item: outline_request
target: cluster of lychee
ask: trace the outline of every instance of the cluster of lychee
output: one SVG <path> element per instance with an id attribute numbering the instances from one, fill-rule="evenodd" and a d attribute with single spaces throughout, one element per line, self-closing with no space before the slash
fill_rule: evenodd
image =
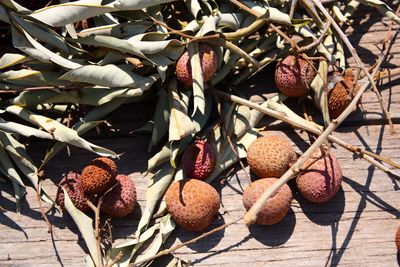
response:
<path id="1" fill-rule="evenodd" d="M 247 159 L 250 169 L 255 175 L 261 179 L 252 182 L 248 188 L 244 190 L 243 199 L 243 203 L 247 210 L 256 202 L 266 188 L 270 186 L 280 177 L 296 162 L 297 158 L 296 152 L 291 144 L 287 139 L 275 134 L 269 134 L 269 135 L 257 138 L 248 148 Z M 323 203 L 328 201 L 334 197 L 340 189 L 342 180 L 342 171 L 339 163 L 333 154 L 327 152 L 323 154 L 318 150 L 305 164 L 304 169 L 296 179 L 296 185 L 302 196 L 309 201 L 315 203 Z M 256 224 L 269 225 L 275 224 L 282 220 L 289 211 L 293 196 L 291 189 L 288 185 L 283 185 L 268 201 L 258 215 Z"/>
<path id="2" fill-rule="evenodd" d="M 311 84 L 316 75 L 315 67 L 311 61 L 304 58 L 300 55 L 299 56 L 289 55 L 277 64 L 275 72 L 275 83 L 280 92 L 289 97 L 299 97 L 307 95 L 309 93 Z M 360 86 L 354 80 L 354 76 L 351 69 L 347 69 L 343 75 L 336 72 L 330 76 L 330 82 L 332 83 L 327 86 L 328 90 L 328 107 L 330 118 L 335 119 L 345 110 L 350 103 L 352 99 L 360 89 Z"/>
<path id="3" fill-rule="evenodd" d="M 90 162 L 82 171 L 81 174 L 72 171 L 67 174 L 61 179 L 57 193 L 56 202 L 63 210 L 65 209 L 64 202 L 64 192 L 62 188 L 64 188 L 76 208 L 86 213 L 89 209 L 88 200 L 95 203 L 101 198 L 102 202 L 100 207 L 101 211 L 113 217 L 124 217 L 133 211 L 136 204 L 136 189 L 133 181 L 129 176 L 122 174 L 118 174 L 115 162 L 111 159 L 103 157 L 99 157 Z"/>

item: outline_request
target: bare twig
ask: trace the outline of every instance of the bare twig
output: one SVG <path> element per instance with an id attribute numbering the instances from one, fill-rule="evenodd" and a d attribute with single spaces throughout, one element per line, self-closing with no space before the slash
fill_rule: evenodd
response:
<path id="1" fill-rule="evenodd" d="M 87 203 L 90 208 L 94 211 L 95 215 L 95 229 L 96 247 L 97 253 L 98 259 L 97 257 L 97 262 L 96 266 L 99 267 L 103 267 L 103 260 L 101 246 L 101 238 L 99 226 L 100 224 L 100 207 L 102 202 L 102 198 L 101 198 L 98 203 L 97 207 L 89 200 L 87 200 Z"/>
<path id="2" fill-rule="evenodd" d="M 352 111 L 357 104 L 362 94 L 367 88 L 369 84 L 365 84 L 356 95 L 349 105 L 339 117 L 331 122 L 325 130 L 309 148 L 305 152 L 292 166 L 292 167 L 283 174 L 280 179 L 273 184 L 269 187 L 265 189 L 263 193 L 260 197 L 246 214 L 245 213 L 244 219 L 246 226 L 252 224 L 256 221 L 257 215 L 266 203 L 270 197 L 274 194 L 295 175 L 299 172 L 300 169 L 306 161 L 310 158 L 314 151 L 320 147 L 341 122 L 343 122 Z"/>
<path id="3" fill-rule="evenodd" d="M 105 266 L 107 267 L 111 267 L 115 264 L 119 262 L 122 258 L 123 257 L 123 253 L 121 250 L 110 263 Z"/>
<path id="4" fill-rule="evenodd" d="M 45 210 L 44 212 L 44 208 L 42 204 L 42 200 L 41 199 L 39 189 L 40 191 L 40 187 L 39 185 L 36 189 L 36 195 L 40 210 L 40 212 L 43 218 L 46 222 L 48 226 L 48 233 L 51 233 L 52 235 L 52 225 L 47 216 Z"/>
<path id="5" fill-rule="evenodd" d="M 305 46 L 300 47 L 298 51 L 296 52 L 300 53 L 303 53 L 307 51 L 320 44 L 323 40 L 325 36 L 325 35 L 330 28 L 331 24 L 329 21 L 328 21 L 324 27 L 324 29 L 318 39 L 315 40 L 311 43 Z"/>
<path id="6" fill-rule="evenodd" d="M 239 218 L 229 223 L 225 224 L 224 224 L 211 230 L 200 235 L 190 240 L 176 245 L 168 249 L 161 251 L 155 255 L 142 259 L 132 264 L 132 266 L 139 266 L 145 263 L 153 260 L 162 256 L 164 256 L 176 251 L 177 250 L 187 245 L 195 243 L 200 240 L 211 235 L 224 229 L 231 225 L 238 223 L 242 218 Z"/>
<path id="7" fill-rule="evenodd" d="M 219 94 L 228 100 L 248 107 L 256 110 L 262 113 L 285 122 L 296 128 L 302 129 L 314 134 L 318 135 L 322 134 L 321 128 L 312 126 L 307 124 L 302 124 L 298 123 L 294 120 L 284 114 L 260 105 L 245 99 L 219 91 L 215 91 Z M 330 135 L 326 138 L 330 141 L 356 154 L 361 158 L 366 160 L 380 169 L 385 172 L 396 177 L 400 178 L 400 175 L 394 172 L 377 161 L 375 159 L 383 161 L 388 164 L 394 167 L 398 168 L 399 164 L 394 162 L 390 159 L 384 158 L 371 152 L 365 150 L 351 145 L 332 135 Z"/>
<path id="8" fill-rule="evenodd" d="M 357 64 L 363 71 L 367 77 L 369 81 L 372 86 L 372 88 L 376 95 L 383 111 L 387 120 L 388 120 L 390 126 L 390 130 L 391 134 L 395 133 L 394 127 L 389 113 L 383 101 L 382 97 L 377 88 L 372 75 L 371 75 L 363 64 L 357 53 L 355 49 L 352 45 L 349 40 L 340 27 L 331 16 L 327 10 L 323 6 L 320 0 L 312 0 L 321 11 L 324 15 L 331 23 L 334 28 L 348 48 L 350 52 L 354 58 Z"/>

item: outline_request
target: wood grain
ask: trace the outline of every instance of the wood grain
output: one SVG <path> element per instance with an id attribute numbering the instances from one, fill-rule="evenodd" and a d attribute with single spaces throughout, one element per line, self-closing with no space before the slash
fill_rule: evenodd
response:
<path id="1" fill-rule="evenodd" d="M 310 204 L 299 195 L 291 183 L 295 196 L 289 215 L 280 224 L 270 227 L 253 226 L 249 230 L 241 222 L 200 242 L 179 250 L 174 254 L 199 266 L 337 266 L 398 266 L 398 257 L 394 241 L 394 237 L 400 213 L 399 183 L 341 148 L 332 148 L 342 165 L 344 176 L 342 189 L 334 200 L 324 205 Z M 84 256 L 87 250 L 77 228 L 69 217 L 52 211 L 48 216 L 53 226 L 53 237 L 47 231 L 47 224 L 42 220 L 34 191 L 30 187 L 22 208 L 21 218 L 16 215 L 12 186 L 0 182 L 0 205 L 10 211 L 0 214 L 0 266 L 84 266 Z M 119 172 L 132 175 L 137 186 L 139 205 L 143 209 L 147 179 L 143 176 L 150 154 L 146 152 L 149 138 L 145 136 L 125 134 L 143 125 L 150 117 L 155 106 L 154 99 L 143 103 L 126 105 L 109 117 L 110 122 L 122 131 L 118 133 L 104 132 L 98 136 L 94 131 L 87 135 L 92 142 L 112 149 L 119 153 L 124 153 L 118 162 Z M 363 97 L 361 110 L 354 112 L 334 135 L 349 143 L 372 151 L 400 162 L 400 148 L 399 135 L 390 136 L 388 126 L 381 126 L 383 119 L 379 104 L 373 92 L 367 92 Z M 355 14 L 353 26 L 346 30 L 365 63 L 369 65 L 374 63 L 380 50 L 376 43 L 386 38 L 388 21 L 371 9 L 363 9 Z M 243 215 L 245 211 L 241 202 L 241 193 L 249 183 L 243 171 L 238 168 L 234 175 L 223 174 L 212 183 L 221 192 L 223 205 L 220 216 L 211 227 L 215 227 Z M 79 170 L 96 156 L 85 151 L 72 149 L 70 158 L 64 149 L 45 169 L 46 179 L 43 186 L 53 197 L 56 192 L 56 184 L 64 173 L 71 169 Z M 268 68 L 241 88 L 246 97 L 258 101 L 275 91 Z M 400 88 L 399 79 L 379 88 L 394 120 L 396 129 L 400 134 Z M 140 217 L 140 207 L 134 213 L 123 219 L 113 220 L 113 234 L 117 244 L 133 237 Z M 308 147 L 308 136 L 279 123 L 275 128 L 281 129 L 296 145 L 298 153 Z M 49 143 L 36 141 L 27 149 L 34 160 L 39 163 Z M 397 68 L 400 64 L 400 46 L 397 38 L 386 66 Z M 167 246 L 191 239 L 194 235 L 178 228 L 168 242 Z M 311 110 L 316 120 L 321 120 L 317 110 Z M 271 120 L 265 119 L 261 125 L 269 125 Z M 297 103 L 288 101 L 290 106 L 296 108 Z M 119 138 L 107 138 L 109 134 Z"/>

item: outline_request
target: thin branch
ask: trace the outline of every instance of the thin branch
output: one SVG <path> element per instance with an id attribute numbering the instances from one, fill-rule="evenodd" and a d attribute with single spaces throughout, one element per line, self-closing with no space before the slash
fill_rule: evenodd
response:
<path id="1" fill-rule="evenodd" d="M 44 210 L 44 208 L 42 204 L 42 200 L 41 199 L 39 189 L 40 191 L 40 187 L 39 185 L 36 189 L 36 195 L 40 210 L 40 212 L 43 218 L 46 222 L 48 226 L 48 233 L 51 233 L 52 235 L 52 225 L 47 216 Z"/>
<path id="2" fill-rule="evenodd" d="M 390 131 L 393 135 L 395 132 L 392 120 L 388 111 L 383 101 L 382 97 L 377 88 L 372 75 L 371 75 L 363 64 L 357 53 L 355 49 L 352 45 L 349 40 L 340 27 L 331 16 L 327 10 L 323 6 L 320 0 L 312 0 L 321 11 L 324 15 L 331 23 L 341 38 L 348 48 L 355 60 L 357 64 L 363 71 L 367 77 L 369 81 L 372 86 L 372 88 L 376 95 L 383 111 L 387 120 L 388 120 L 390 127 Z"/>
<path id="3" fill-rule="evenodd" d="M 349 105 L 339 117 L 331 122 L 325 130 L 309 148 L 305 152 L 292 166 L 292 167 L 283 174 L 280 179 L 273 184 L 269 187 L 265 189 L 263 193 L 260 197 L 254 204 L 249 211 L 245 214 L 244 219 L 246 225 L 248 226 L 252 224 L 256 221 L 257 215 L 264 206 L 270 197 L 274 194 L 295 175 L 299 173 L 300 169 L 303 165 L 311 156 L 314 152 L 317 149 L 324 143 L 329 136 L 348 116 L 352 111 L 357 104 L 362 95 L 367 88 L 369 84 L 364 84 Z"/>
<path id="4" fill-rule="evenodd" d="M 123 253 L 121 250 L 110 263 L 105 266 L 107 267 L 111 267 L 115 264 L 119 262 L 122 258 L 123 257 Z"/>
<path id="5" fill-rule="evenodd" d="M 284 114 L 250 101 L 242 98 L 219 91 L 215 91 L 227 100 L 234 102 L 238 104 L 243 105 L 256 110 L 271 117 L 278 119 L 287 123 L 296 128 L 304 130 L 317 135 L 321 135 L 322 133 L 321 129 L 311 126 L 307 124 L 301 124 L 292 119 L 288 116 Z M 385 172 L 399 178 L 400 180 L 400 175 L 395 173 L 374 159 L 377 159 L 383 161 L 392 166 L 397 168 L 399 164 L 394 162 L 390 159 L 384 158 L 371 152 L 365 150 L 351 145 L 332 135 L 329 135 L 327 139 L 332 142 L 356 154 L 361 158 L 365 159 L 369 162 Z"/>
<path id="6" fill-rule="evenodd" d="M 224 224 L 211 230 L 200 235 L 190 240 L 176 245 L 168 249 L 161 251 L 155 255 L 148 257 L 144 259 L 140 259 L 140 260 L 132 264 L 132 266 L 139 266 L 162 256 L 164 256 L 174 252 L 179 249 L 188 245 L 195 243 L 200 240 L 211 235 L 239 222 L 242 218 L 239 218 L 229 223 L 225 224 Z"/>
<path id="7" fill-rule="evenodd" d="M 324 27 L 324 29 L 318 39 L 315 40 L 311 43 L 305 46 L 300 47 L 298 51 L 296 52 L 300 53 L 303 53 L 307 51 L 320 44 L 323 40 L 325 36 L 325 35 L 330 28 L 331 24 L 332 23 L 328 21 Z"/>

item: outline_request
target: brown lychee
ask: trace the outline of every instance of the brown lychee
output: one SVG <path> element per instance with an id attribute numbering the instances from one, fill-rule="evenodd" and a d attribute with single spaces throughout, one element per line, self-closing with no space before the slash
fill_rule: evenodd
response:
<path id="1" fill-rule="evenodd" d="M 400 252 L 400 226 L 398 226 L 396 233 L 395 240 L 396 246 L 398 251 Z"/>
<path id="2" fill-rule="evenodd" d="M 340 189 L 342 180 L 342 171 L 339 163 L 335 156 L 331 153 L 328 153 L 322 157 L 320 152 L 316 152 L 305 164 L 306 170 L 297 177 L 296 182 L 298 188 L 303 197 L 312 202 L 317 203 L 323 203 L 328 201 L 334 197 Z"/>
<path id="3" fill-rule="evenodd" d="M 67 173 L 69 174 L 64 175 L 59 184 L 56 197 L 56 202 L 63 210 L 65 209 L 64 202 L 64 192 L 62 188 L 64 188 L 71 200 L 75 207 L 84 212 L 88 211 L 89 207 L 87 204 L 88 199 L 84 191 L 80 176 L 78 173 L 72 172 Z"/>
<path id="4" fill-rule="evenodd" d="M 265 205 L 260 211 L 257 216 L 256 223 L 262 225 L 271 225 L 275 224 L 279 222 L 285 217 L 289 210 L 293 198 L 292 193 L 288 185 L 285 184 L 269 199 Z M 279 180 L 275 178 L 264 178 L 253 182 L 244 190 L 243 197 L 243 204 L 248 211 L 263 193 L 265 189 L 269 187 L 277 181 Z"/>
<path id="5" fill-rule="evenodd" d="M 214 169 L 215 165 L 215 151 L 212 145 L 203 140 L 197 140 L 187 147 L 184 152 L 182 158 L 182 166 L 183 172 L 186 178 L 204 180 L 211 175 Z"/>
<path id="6" fill-rule="evenodd" d="M 183 228 L 190 231 L 200 231 L 208 227 L 217 213 L 221 202 L 220 197 L 216 190 L 209 184 L 200 180 L 194 179 L 175 181 L 167 190 L 165 199 L 168 212 L 170 213 L 175 222 Z"/>
<path id="7" fill-rule="evenodd" d="M 254 142 L 250 144 L 247 153 L 247 159 L 250 169 L 259 177 L 280 177 L 287 171 L 290 166 L 296 162 L 297 156 L 293 147 L 291 143 L 284 138 L 278 135 L 271 134 L 267 136 L 257 138 Z"/>
<path id="8" fill-rule="evenodd" d="M 331 119 L 335 119 L 340 116 L 341 113 L 347 108 L 350 103 L 352 99 L 357 93 L 361 89 L 358 83 L 354 84 L 352 76 L 345 76 L 344 78 L 336 83 L 333 89 L 329 91 L 328 96 L 328 103 L 329 115 Z M 352 95 L 350 96 L 351 91 Z"/>
<path id="9" fill-rule="evenodd" d="M 125 217 L 133 211 L 136 204 L 137 197 L 136 194 L 136 189 L 134 184 L 132 180 L 129 176 L 120 174 L 116 176 L 117 183 L 105 196 L 104 194 L 103 200 L 101 206 L 101 210 L 106 213 L 114 217 Z"/>
<path id="10" fill-rule="evenodd" d="M 313 65 L 305 59 L 300 56 L 289 55 L 284 59 L 277 64 L 275 72 L 275 81 L 276 85 L 280 92 L 289 97 L 299 97 L 305 95 L 309 92 L 310 85 L 316 74 L 316 72 Z"/>
<path id="11" fill-rule="evenodd" d="M 200 43 L 199 46 L 201 66 L 203 77 L 203 82 L 208 82 L 214 75 L 217 70 L 218 66 L 218 57 L 216 52 L 213 47 L 209 45 L 204 43 Z M 193 82 L 191 64 L 189 56 L 188 51 L 185 51 L 178 60 L 176 64 L 176 75 L 179 81 L 186 86 L 192 86 Z"/>
<path id="12" fill-rule="evenodd" d="M 102 193 L 108 189 L 116 183 L 117 168 L 115 162 L 111 159 L 103 157 L 100 157 L 95 159 L 84 168 L 81 175 L 81 178 L 84 190 L 91 195 Z"/>

